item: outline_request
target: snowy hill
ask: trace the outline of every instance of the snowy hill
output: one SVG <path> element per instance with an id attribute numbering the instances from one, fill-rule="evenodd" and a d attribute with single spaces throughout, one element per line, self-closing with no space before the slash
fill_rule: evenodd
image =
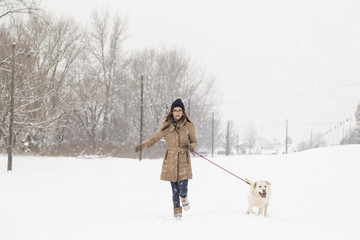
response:
<path id="1" fill-rule="evenodd" d="M 173 220 L 170 183 L 159 180 L 161 164 L 161 160 L 144 160 L 140 162 L 130 159 L 108 158 L 89 158 L 15 157 L 12 172 L 5 172 L 7 156 L 0 156 L 0 240 L 19 240 L 28 239 L 45 240 L 64 239 L 68 240 L 147 239 L 293 239 L 359 239 L 360 231 L 358 227 L 360 220 L 360 193 L 357 182 L 358 171 L 360 164 L 360 145 L 351 145 L 316 149 L 289 155 L 271 155 L 219 157 L 210 159 L 241 177 L 256 180 L 266 179 L 272 183 L 273 193 L 269 208 L 269 217 L 246 215 L 247 203 L 248 185 L 197 156 L 193 161 L 194 179 L 189 182 L 190 211 L 184 213 L 182 222 Z"/>

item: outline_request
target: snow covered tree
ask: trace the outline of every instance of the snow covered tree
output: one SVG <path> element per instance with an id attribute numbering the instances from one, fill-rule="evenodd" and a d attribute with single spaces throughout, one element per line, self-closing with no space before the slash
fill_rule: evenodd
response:
<path id="1" fill-rule="evenodd" d="M 302 151 L 306 150 L 310 148 L 310 143 L 307 141 L 303 141 L 297 144 L 297 151 Z"/>
<path id="2" fill-rule="evenodd" d="M 12 16 L 20 14 L 31 14 L 35 13 L 39 11 L 38 4 L 39 1 L 35 0 L 0 0 L 0 20 L 5 18 L 7 16 Z"/>
<path id="3" fill-rule="evenodd" d="M 74 113 L 76 117 L 76 121 L 80 123 L 79 127 L 84 130 L 88 138 L 88 149 L 96 152 L 100 149 L 103 150 L 114 142 L 112 137 L 117 136 L 113 129 L 114 115 L 118 110 L 124 96 L 121 92 L 123 79 L 125 78 L 126 59 L 122 52 L 122 43 L 125 37 L 126 20 L 117 15 L 112 19 L 108 12 L 101 13 L 94 11 L 92 17 L 92 25 L 88 37 L 88 43 L 85 50 L 82 55 L 82 64 L 78 64 L 77 73 L 73 86 L 75 94 L 74 99 L 76 107 Z"/>
<path id="4" fill-rule="evenodd" d="M 251 150 L 256 146 L 257 142 L 257 132 L 254 126 L 253 125 L 249 125 L 247 129 L 245 131 L 244 139 L 247 139 L 248 141 L 249 154 L 251 154 Z"/>
<path id="5" fill-rule="evenodd" d="M 359 144 L 360 142 L 360 102 L 357 106 L 356 110 L 354 114 L 355 115 L 356 125 L 354 129 L 350 129 L 349 135 L 342 140 L 341 144 Z"/>
<path id="6" fill-rule="evenodd" d="M 312 140 L 311 147 L 314 148 L 324 147 L 326 144 L 326 142 L 324 138 L 323 134 L 319 133 L 315 133 L 312 138 Z"/>
<path id="7" fill-rule="evenodd" d="M 102 124 L 102 134 L 101 139 L 103 141 L 108 138 L 111 131 L 111 120 L 115 109 L 113 105 L 115 101 L 122 78 L 122 73 L 125 59 L 122 53 L 122 43 L 125 37 L 126 24 L 126 20 L 119 16 L 115 16 L 112 23 L 110 23 L 110 14 L 107 12 L 100 13 L 94 10 L 93 15 L 93 25 L 91 33 L 91 41 L 89 41 L 89 51 L 92 57 L 92 66 L 97 73 L 97 78 L 101 83 L 100 88 L 102 91 L 104 102 Z"/>
<path id="8" fill-rule="evenodd" d="M 144 75 L 144 109 L 145 113 L 144 134 L 145 139 L 150 137 L 157 131 L 164 116 L 170 109 L 170 104 L 178 97 L 182 97 L 188 115 L 190 109 L 190 118 L 195 124 L 199 138 L 197 142 L 202 143 L 204 139 L 211 139 L 211 115 L 215 101 L 213 93 L 214 91 L 213 78 L 205 73 L 201 69 L 191 58 L 184 49 L 176 48 L 163 48 L 159 49 L 148 49 L 133 53 L 130 60 L 131 64 L 131 84 L 136 86 L 137 91 L 132 93 L 130 98 L 134 100 L 133 105 L 135 109 L 139 109 L 140 99 L 140 83 L 139 79 L 140 75 Z M 139 114 L 135 113 L 130 120 L 134 123 L 134 127 L 139 126 Z M 138 140 L 137 136 L 134 141 Z"/>
<path id="9" fill-rule="evenodd" d="M 14 127 L 15 139 L 18 151 L 31 151 L 44 154 L 64 154 L 68 155 L 87 154 L 112 154 L 118 156 L 133 156 L 133 146 L 137 143 L 139 134 L 139 108 L 140 76 L 145 75 L 145 138 L 150 137 L 157 131 L 164 116 L 169 110 L 169 105 L 179 96 L 183 98 L 186 108 L 197 129 L 199 145 L 211 144 L 211 114 L 217 98 L 214 94 L 214 78 L 206 73 L 182 48 L 159 48 L 147 49 L 133 53 L 129 56 L 125 55 L 122 49 L 122 44 L 125 38 L 126 20 L 117 16 L 111 18 L 109 13 L 93 12 L 93 24 L 90 29 L 82 28 L 73 20 L 65 18 L 55 18 L 45 13 L 19 18 L 13 17 L 9 20 L 14 27 L 10 28 L 6 23 L 0 26 L 0 42 L 17 42 L 18 56 L 15 102 L 15 122 Z M 0 48 L 0 139 L 4 141 L 8 137 L 9 115 L 9 106 L 10 48 Z"/>
<path id="10" fill-rule="evenodd" d="M 49 16 L 44 15 L 40 16 L 31 15 L 27 20 L 14 18 L 12 24 L 16 28 L 4 30 L 6 34 L 1 36 L 10 39 L 14 39 L 17 43 L 17 68 L 15 86 L 15 121 L 14 132 L 16 135 L 16 140 L 19 144 L 20 149 L 25 150 L 32 150 L 38 152 L 44 152 L 53 142 L 53 134 L 56 128 L 57 123 L 69 110 L 68 97 L 70 94 L 70 89 L 66 87 L 66 82 L 70 77 L 71 65 L 81 50 L 81 34 L 76 25 L 72 20 L 63 19 L 58 21 Z M 3 126 L 7 124 L 8 116 L 4 107 L 3 117 L 1 122 Z M 3 75 L 4 82 L 9 77 L 7 73 Z M 9 95 L 5 93 L 5 97 Z"/>

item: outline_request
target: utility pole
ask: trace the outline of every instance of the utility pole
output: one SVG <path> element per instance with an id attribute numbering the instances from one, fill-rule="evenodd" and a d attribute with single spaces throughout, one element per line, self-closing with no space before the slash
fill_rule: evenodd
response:
<path id="1" fill-rule="evenodd" d="M 144 88 L 143 83 L 143 75 L 141 75 L 141 106 L 140 113 L 141 111 L 140 122 L 140 144 L 142 143 L 143 133 L 143 104 L 144 106 L 143 99 L 143 91 L 144 93 L 143 88 Z M 143 160 L 142 159 L 142 152 L 140 149 L 139 154 L 139 161 Z"/>
<path id="2" fill-rule="evenodd" d="M 14 115 L 14 102 L 15 82 L 15 57 L 16 57 L 15 53 L 16 47 L 16 43 L 12 43 L 12 70 L 11 77 L 10 96 L 10 117 L 9 130 L 8 149 L 8 166 L 7 171 L 12 171 L 12 163 L 13 145 L 13 135 Z"/>
<path id="3" fill-rule="evenodd" d="M 237 131 L 237 153 L 239 156 L 239 135 Z"/>
<path id="4" fill-rule="evenodd" d="M 190 105 L 191 107 L 190 102 L 190 97 L 188 100 L 188 115 L 190 118 Z"/>
<path id="5" fill-rule="evenodd" d="M 252 143 L 252 138 L 253 132 L 252 134 L 253 130 L 251 126 L 249 128 L 249 137 L 248 141 L 249 155 L 251 155 Z"/>
<path id="6" fill-rule="evenodd" d="M 288 151 L 288 118 L 286 121 L 286 136 L 285 145 L 286 149 L 285 150 L 287 151 L 285 151 L 287 155 Z"/>
<path id="7" fill-rule="evenodd" d="M 212 113 L 212 156 L 213 158 L 214 148 L 214 113 Z"/>
<path id="8" fill-rule="evenodd" d="M 227 128 L 226 143 L 226 155 L 227 157 L 230 153 L 230 122 L 229 120 L 227 124 Z"/>
<path id="9" fill-rule="evenodd" d="M 349 143 L 351 139 L 351 117 L 350 115 L 349 122 Z"/>

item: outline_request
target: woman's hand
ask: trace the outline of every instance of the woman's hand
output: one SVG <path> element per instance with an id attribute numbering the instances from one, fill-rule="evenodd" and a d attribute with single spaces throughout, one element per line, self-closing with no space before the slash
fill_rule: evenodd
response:
<path id="1" fill-rule="evenodd" d="M 142 150 L 142 145 L 137 145 L 135 148 L 135 152 L 137 152 L 141 150 Z"/>
<path id="2" fill-rule="evenodd" d="M 194 148 L 189 144 L 188 146 L 188 150 L 191 152 L 194 152 Z"/>

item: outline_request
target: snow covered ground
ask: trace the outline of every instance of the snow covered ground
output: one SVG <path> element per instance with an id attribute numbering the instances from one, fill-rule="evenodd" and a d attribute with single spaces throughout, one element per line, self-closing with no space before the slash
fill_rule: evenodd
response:
<path id="1" fill-rule="evenodd" d="M 360 207 L 359 175 L 360 159 L 360 145 L 351 145 L 316 149 L 289 155 L 269 155 L 218 157 L 210 159 L 240 176 L 255 180 L 265 179 L 271 182 L 273 193 L 269 209 L 269 217 L 250 215 L 246 215 L 247 203 L 248 185 L 197 156 L 193 161 L 194 179 L 189 182 L 190 211 L 184 213 L 182 221 L 173 221 L 170 183 L 159 180 L 161 164 L 161 160 L 144 160 L 140 162 L 132 159 L 106 158 L 65 158 L 17 156 L 14 160 L 13 172 L 6 172 L 6 156 L 0 155 L 0 240 L 22 240 L 26 239 L 47 240 L 62 239 L 66 240 L 149 239 L 277 239 L 359 239 Z"/>

